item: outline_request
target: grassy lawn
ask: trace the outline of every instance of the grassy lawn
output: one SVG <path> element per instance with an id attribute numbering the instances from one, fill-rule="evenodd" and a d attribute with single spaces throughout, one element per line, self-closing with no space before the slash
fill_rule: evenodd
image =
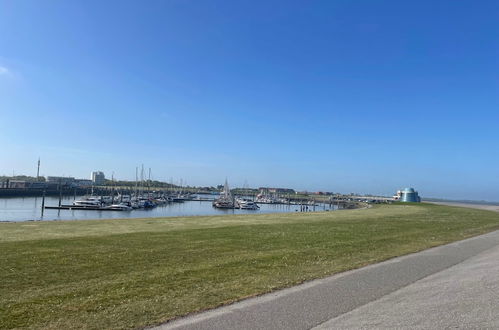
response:
<path id="1" fill-rule="evenodd" d="M 487 232 L 499 228 L 499 214 L 494 212 L 426 204 L 416 205 L 401 204 L 357 210 L 315 213 L 276 214 L 145 219 L 0 223 L 0 328 L 135 328 L 162 322 L 177 316 L 235 301 L 245 297 L 252 296 L 423 249 Z"/>

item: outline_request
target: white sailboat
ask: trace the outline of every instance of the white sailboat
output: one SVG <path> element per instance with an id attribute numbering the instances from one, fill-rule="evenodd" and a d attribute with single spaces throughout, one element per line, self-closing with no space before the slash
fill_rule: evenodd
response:
<path id="1" fill-rule="evenodd" d="M 220 197 L 218 199 L 214 200 L 212 205 L 217 208 L 230 208 L 230 209 L 234 208 L 234 201 L 228 185 L 227 179 L 226 178 L 223 191 L 220 193 Z"/>

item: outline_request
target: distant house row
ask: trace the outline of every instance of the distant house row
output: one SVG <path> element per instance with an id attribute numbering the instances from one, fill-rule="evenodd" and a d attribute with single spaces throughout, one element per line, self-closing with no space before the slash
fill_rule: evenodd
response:
<path id="1" fill-rule="evenodd" d="M 295 190 L 294 189 L 282 188 L 261 187 L 259 187 L 258 190 L 265 193 L 276 194 L 295 194 Z"/>
<path id="2" fill-rule="evenodd" d="M 14 180 L 7 180 L 3 182 L 0 182 L 0 188 L 23 189 L 55 189 L 59 187 L 74 188 L 83 188 L 90 187 L 94 185 L 98 186 L 105 184 L 105 176 L 103 172 L 97 171 L 91 173 L 91 179 L 77 179 L 73 177 L 55 176 L 47 176 L 44 181 L 36 181 Z"/>

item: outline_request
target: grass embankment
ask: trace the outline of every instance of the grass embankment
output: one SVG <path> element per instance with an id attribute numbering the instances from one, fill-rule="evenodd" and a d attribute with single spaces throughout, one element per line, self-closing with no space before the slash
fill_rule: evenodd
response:
<path id="1" fill-rule="evenodd" d="M 0 328 L 134 328 L 161 322 L 176 316 L 230 302 L 254 295 L 416 251 L 479 234 L 499 228 L 499 214 L 493 212 L 426 204 L 380 206 L 369 209 L 332 212 L 149 219 L 0 223 Z"/>

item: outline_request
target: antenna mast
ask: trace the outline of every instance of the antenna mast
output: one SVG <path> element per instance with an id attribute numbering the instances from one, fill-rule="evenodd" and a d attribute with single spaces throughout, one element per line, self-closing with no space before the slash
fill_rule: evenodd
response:
<path id="1" fill-rule="evenodd" d="M 40 157 L 39 157 L 37 165 L 37 181 L 39 181 L 39 177 L 40 163 Z"/>

